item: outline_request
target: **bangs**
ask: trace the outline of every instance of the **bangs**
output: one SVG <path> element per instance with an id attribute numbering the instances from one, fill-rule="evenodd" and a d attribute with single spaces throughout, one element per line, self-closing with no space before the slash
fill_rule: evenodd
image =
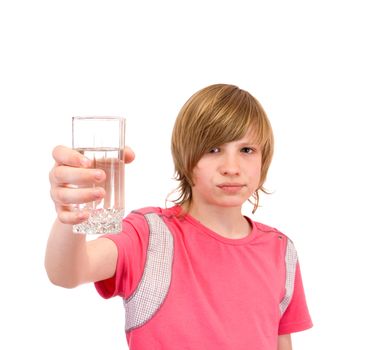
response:
<path id="1" fill-rule="evenodd" d="M 207 152 L 212 148 L 230 142 L 240 140 L 246 133 L 250 138 L 250 143 L 263 147 L 272 139 L 272 132 L 270 124 L 266 115 L 261 105 L 250 95 L 243 94 L 239 99 L 230 98 L 228 102 L 222 101 L 223 107 L 218 109 L 216 105 L 210 112 L 208 116 L 203 115 L 202 119 L 207 121 L 207 125 L 203 125 L 203 127 L 197 130 L 202 131 L 197 143 L 199 147 L 196 161 L 198 161 L 203 154 Z M 196 130 L 193 131 L 197 134 Z"/>

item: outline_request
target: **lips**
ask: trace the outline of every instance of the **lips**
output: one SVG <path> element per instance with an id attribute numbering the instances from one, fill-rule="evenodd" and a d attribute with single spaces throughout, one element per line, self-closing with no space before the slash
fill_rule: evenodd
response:
<path id="1" fill-rule="evenodd" d="M 235 183 L 223 183 L 216 186 L 221 189 L 223 191 L 227 193 L 237 193 L 241 191 L 246 186 L 245 184 Z"/>

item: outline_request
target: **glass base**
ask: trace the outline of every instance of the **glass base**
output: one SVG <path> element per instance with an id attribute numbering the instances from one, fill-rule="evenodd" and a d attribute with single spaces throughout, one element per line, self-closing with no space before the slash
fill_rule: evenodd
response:
<path id="1" fill-rule="evenodd" d="M 99 209 L 91 212 L 89 219 L 79 224 L 73 226 L 73 232 L 79 234 L 119 234 L 122 230 L 122 220 L 124 216 L 124 210 L 112 209 Z"/>

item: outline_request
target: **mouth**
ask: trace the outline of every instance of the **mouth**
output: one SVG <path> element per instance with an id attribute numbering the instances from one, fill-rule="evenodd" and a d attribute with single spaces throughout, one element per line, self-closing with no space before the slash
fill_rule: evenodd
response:
<path id="1" fill-rule="evenodd" d="M 245 184 L 235 183 L 223 183 L 216 186 L 221 189 L 223 191 L 227 193 L 237 193 L 241 191 L 246 186 Z"/>

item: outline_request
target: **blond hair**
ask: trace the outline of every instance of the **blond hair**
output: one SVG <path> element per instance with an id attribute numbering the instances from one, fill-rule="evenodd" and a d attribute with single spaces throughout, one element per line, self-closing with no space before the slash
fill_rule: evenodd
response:
<path id="1" fill-rule="evenodd" d="M 234 85 L 222 84 L 216 84 L 207 87 L 195 93 L 185 104 L 180 111 L 173 128 L 171 149 L 175 168 L 175 179 L 179 181 L 178 191 L 179 195 L 174 202 L 179 205 L 187 205 L 191 203 L 192 197 L 192 173 L 195 166 L 203 155 L 214 147 L 229 142 L 238 140 L 244 136 L 247 131 L 251 131 L 255 141 L 261 148 L 262 153 L 261 176 L 258 188 L 252 196 L 254 205 L 253 213 L 257 210 L 259 203 L 259 191 L 267 193 L 263 186 L 272 159 L 274 143 L 272 129 L 266 113 L 259 102 L 250 94 Z"/>

